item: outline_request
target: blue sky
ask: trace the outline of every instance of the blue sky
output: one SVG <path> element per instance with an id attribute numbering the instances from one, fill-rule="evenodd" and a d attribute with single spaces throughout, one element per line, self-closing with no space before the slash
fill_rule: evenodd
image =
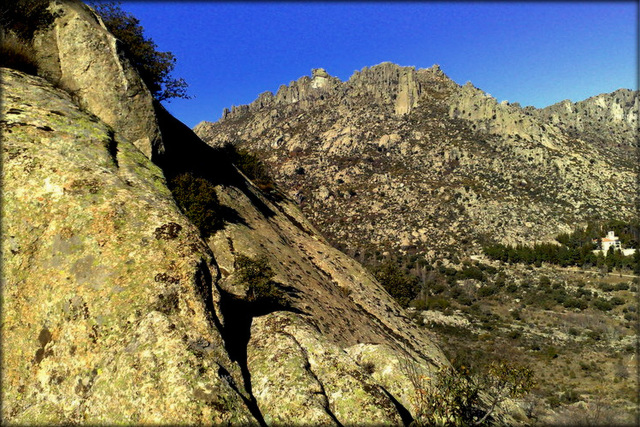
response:
<path id="1" fill-rule="evenodd" d="M 136 16 L 161 51 L 171 51 L 178 57 L 174 75 L 185 78 L 189 85 L 190 100 L 174 100 L 165 105 L 175 116 L 191 127 L 203 120 L 214 121 L 220 118 L 223 108 L 249 103 L 264 91 L 277 91 L 278 87 L 311 73 L 311 69 L 321 67 L 344 82 L 357 70 L 386 61 L 425 69 L 437 63 L 447 75 L 459 84 L 469 81 L 498 99 L 541 107 L 566 99 L 576 101 L 621 88 L 638 89 L 638 2 L 360 2 L 213 2 L 122 2 L 122 8 Z"/>

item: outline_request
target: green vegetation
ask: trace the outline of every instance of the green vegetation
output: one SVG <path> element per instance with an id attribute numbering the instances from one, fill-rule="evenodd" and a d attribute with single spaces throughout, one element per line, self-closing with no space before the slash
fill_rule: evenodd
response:
<path id="1" fill-rule="evenodd" d="M 191 173 L 183 173 L 172 179 L 169 183 L 173 196 L 179 206 L 192 223 L 198 227 L 204 237 L 208 237 L 215 231 L 221 228 L 223 223 L 221 217 L 221 207 L 218 200 L 214 185 L 206 179 L 195 176 Z"/>
<path id="2" fill-rule="evenodd" d="M 171 76 L 176 60 L 172 52 L 159 52 L 155 43 L 149 38 L 145 37 L 139 20 L 121 9 L 119 2 L 96 2 L 92 5 L 101 17 L 106 27 L 121 43 L 121 47 L 125 55 L 136 69 L 154 97 L 159 101 L 168 100 L 172 98 L 188 98 L 186 91 L 187 83 L 181 78 L 175 78 Z M 0 34 L 2 41 L 0 48 L 0 66 L 16 69 L 32 74 L 37 74 L 38 64 L 31 46 L 32 38 L 36 31 L 45 29 L 52 25 L 56 16 L 48 10 L 49 0 L 14 0 L 0 2 Z"/>
<path id="3" fill-rule="evenodd" d="M 150 39 L 145 37 L 139 20 L 130 14 L 122 10 L 119 2 L 96 2 L 93 6 L 102 19 L 106 27 L 116 38 L 122 42 L 122 48 L 126 56 L 138 72 L 152 94 L 159 102 L 173 98 L 189 98 L 186 93 L 187 83 L 181 78 L 175 78 L 171 76 L 176 60 L 174 55 L 170 52 L 157 52 L 157 45 Z"/>
<path id="4" fill-rule="evenodd" d="M 255 260 L 240 254 L 236 259 L 236 267 L 238 276 L 237 280 L 239 284 L 244 284 L 248 286 L 247 295 L 247 300 L 251 302 L 256 302 L 265 304 L 286 305 L 286 296 L 285 291 L 281 290 L 277 282 L 273 281 L 275 274 L 269 265 L 266 257 L 261 257 Z"/>
<path id="5" fill-rule="evenodd" d="M 268 194 L 276 191 L 276 185 L 273 179 L 269 173 L 264 163 L 255 155 L 246 150 L 238 148 L 234 143 L 228 143 L 223 146 L 223 151 L 229 160 L 259 188 L 264 192 Z"/>
<path id="6" fill-rule="evenodd" d="M 560 245 L 548 243 L 530 246 L 520 245 L 513 246 L 500 244 L 489 245 L 484 247 L 484 254 L 491 258 L 502 262 L 532 264 L 539 266 L 544 262 L 562 266 L 601 267 L 606 266 L 609 270 L 616 269 L 630 269 L 637 273 L 640 273 L 640 249 L 632 256 L 624 256 L 618 251 L 609 250 L 606 257 L 601 254 L 596 255 L 592 251 L 598 247 L 593 241 L 605 235 L 608 230 L 615 231 L 625 248 L 639 248 L 640 230 L 638 224 L 615 221 L 610 222 L 598 225 L 590 224 L 584 229 L 577 229 L 569 234 L 560 234 L 556 238 Z"/>
<path id="7" fill-rule="evenodd" d="M 376 278 L 383 286 L 387 291 L 401 306 L 406 308 L 409 304 L 420 292 L 420 287 L 417 278 L 406 273 L 399 268 L 395 263 L 387 262 L 373 269 L 373 273 Z"/>
<path id="8" fill-rule="evenodd" d="M 0 26 L 4 31 L 12 33 L 20 39 L 26 41 L 30 41 L 36 31 L 46 29 L 54 22 L 55 16 L 48 10 L 49 0 L 14 0 L 12 1 L 5 1 L 0 4 Z"/>
<path id="9" fill-rule="evenodd" d="M 416 426 L 465 426 L 490 424 L 490 418 L 496 409 L 508 398 L 517 398 L 526 395 L 534 386 L 533 372 L 530 368 L 503 361 L 495 361 L 485 367 L 482 372 L 475 374 L 463 366 L 458 369 L 451 367 L 443 367 L 431 378 L 420 375 L 408 365 L 402 368 L 408 376 L 415 390 L 412 401 Z"/>

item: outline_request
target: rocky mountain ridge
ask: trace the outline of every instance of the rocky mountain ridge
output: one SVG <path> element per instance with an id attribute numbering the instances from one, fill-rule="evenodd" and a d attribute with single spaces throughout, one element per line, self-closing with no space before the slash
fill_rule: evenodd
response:
<path id="1" fill-rule="evenodd" d="M 1 69 L 3 151 L 2 262 L 2 423 L 175 424 L 410 424 L 417 389 L 409 374 L 429 376 L 449 363 L 426 331 L 418 328 L 364 267 L 329 245 L 289 199 L 278 201 L 263 194 L 221 155 L 158 105 L 120 52 L 118 43 L 91 9 L 74 0 L 50 1 L 51 24 L 35 33 L 33 43 L 39 62 L 39 77 L 10 69 Z M 214 186 L 223 226 L 206 238 L 178 206 L 166 180 L 187 172 Z M 250 273 L 259 279 L 266 275 L 280 298 L 277 302 L 252 299 L 240 265 L 248 259 L 265 268 Z"/>
<path id="2" fill-rule="evenodd" d="M 536 111 L 538 115 L 554 124 L 570 134 L 597 144 L 610 145 L 620 145 L 630 148 L 629 154 L 633 155 L 633 150 L 638 148 L 638 123 L 639 101 L 638 92 L 627 89 L 621 89 L 609 94 L 602 94 L 574 103 L 567 100 Z"/>
<path id="3" fill-rule="evenodd" d="M 469 83 L 461 86 L 449 79 L 438 66 L 422 70 L 385 63 L 356 72 L 348 81 L 341 82 L 320 69 L 278 90 L 277 94 L 263 93 L 252 104 L 229 109 L 217 123 L 202 122 L 193 130 L 213 147 L 231 143 L 255 153 L 264 160 L 287 195 L 298 201 L 304 213 L 337 246 L 354 253 L 395 250 L 426 255 L 428 259 L 447 258 L 445 254 L 476 255 L 484 243 L 494 241 L 513 244 L 552 241 L 554 236 L 592 219 L 631 218 L 636 212 L 636 162 L 629 152 L 637 146 L 637 92 L 621 91 L 576 104 L 573 108 L 582 113 L 582 130 L 570 131 L 571 119 L 559 113 L 556 105 L 543 110 L 498 101 Z M 614 136 L 608 143 L 595 143 L 592 135 L 598 134 L 597 117 Z M 616 113 L 605 113 L 590 104 L 620 106 Z"/>

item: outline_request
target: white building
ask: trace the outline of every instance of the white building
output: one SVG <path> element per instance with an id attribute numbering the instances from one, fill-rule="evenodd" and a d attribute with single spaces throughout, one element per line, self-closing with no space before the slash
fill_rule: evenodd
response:
<path id="1" fill-rule="evenodd" d="M 619 238 L 615 235 L 614 231 L 609 231 L 606 237 L 600 239 L 600 249 L 593 252 L 596 253 L 604 253 L 605 257 L 611 247 L 614 251 L 619 250 L 625 256 L 633 255 L 637 249 L 623 249 Z"/>

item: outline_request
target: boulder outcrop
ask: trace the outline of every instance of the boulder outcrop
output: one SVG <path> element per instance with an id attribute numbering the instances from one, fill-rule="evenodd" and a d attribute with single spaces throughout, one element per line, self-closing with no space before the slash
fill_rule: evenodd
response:
<path id="1" fill-rule="evenodd" d="M 77 103 L 115 129 L 144 153 L 147 158 L 151 158 L 164 151 L 154 110 L 152 96 L 135 69 L 124 56 L 119 41 L 105 27 L 100 17 L 87 6 L 80 2 L 67 0 L 51 1 L 48 9 L 53 18 L 53 24 L 35 32 L 32 42 L 39 66 L 39 73 L 46 78 L 73 95 Z"/>
<path id="2" fill-rule="evenodd" d="M 571 135 L 578 136 L 599 145 L 610 146 L 622 145 L 628 147 L 632 150 L 637 149 L 638 117 L 640 98 L 637 91 L 626 89 L 621 89 L 609 94 L 602 94 L 574 103 L 567 100 L 536 111 L 538 116 L 552 123 Z"/>
<path id="3" fill-rule="evenodd" d="M 165 184 L 162 172 L 128 141 L 113 133 L 110 127 L 72 102 L 71 96 L 41 79 L 3 68 L 2 72 L 3 194 L 2 227 L 2 256 L 3 422 L 27 424 L 87 422 L 97 424 L 248 422 L 254 419 L 232 384 L 243 384 L 240 372 L 229 359 L 209 306 L 220 298 L 212 283 L 218 273 L 213 254 L 199 236 L 198 230 L 181 214 Z"/>

